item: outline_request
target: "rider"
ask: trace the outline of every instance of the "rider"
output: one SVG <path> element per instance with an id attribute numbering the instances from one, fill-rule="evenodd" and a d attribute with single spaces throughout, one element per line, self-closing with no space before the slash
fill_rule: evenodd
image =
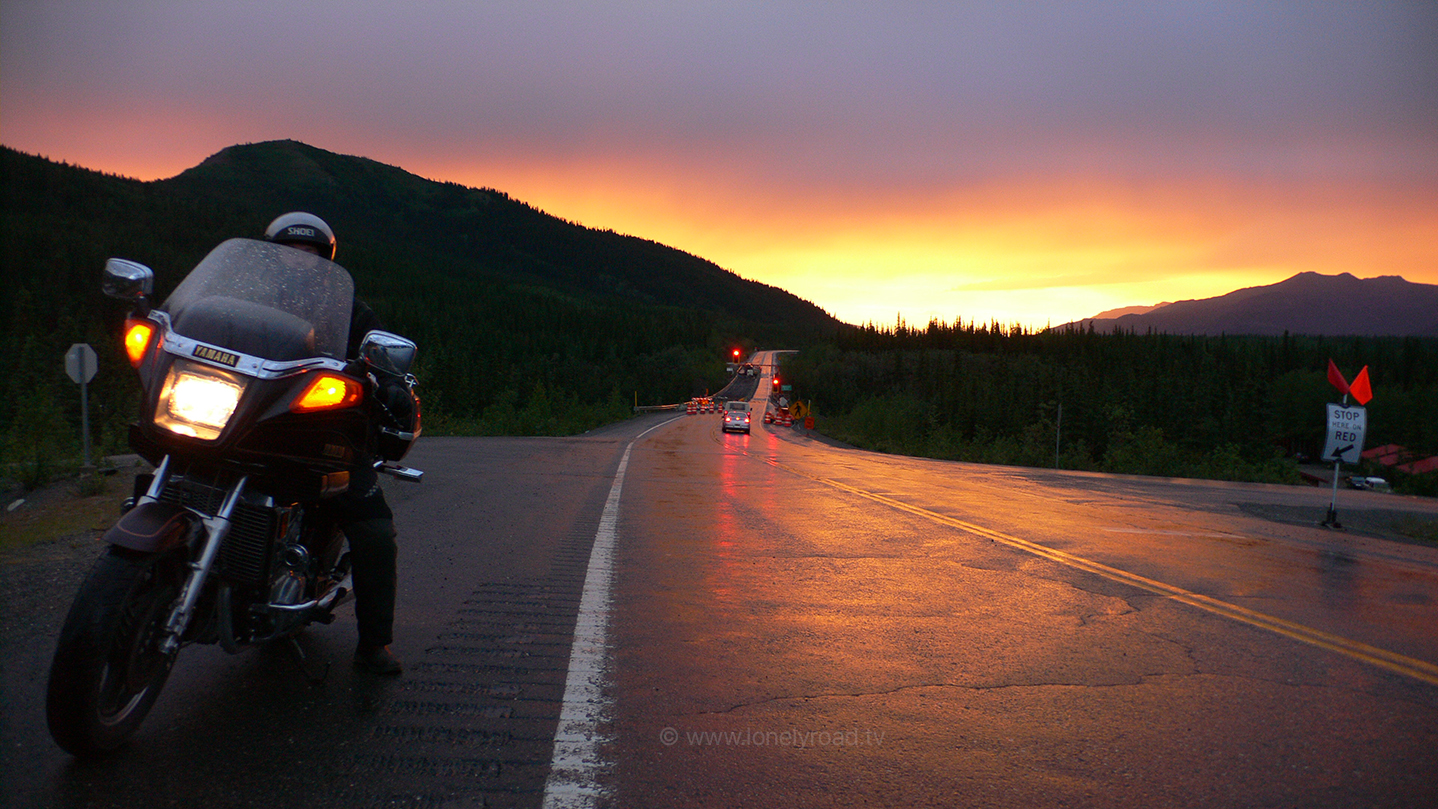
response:
<path id="1" fill-rule="evenodd" d="M 402 670 L 401 662 L 387 649 L 391 641 L 397 583 L 396 561 L 397 547 L 393 516 L 378 482 L 378 476 L 368 459 L 362 459 L 352 468 L 350 489 L 326 503 L 349 541 L 359 638 L 354 657 L 355 667 L 375 674 L 398 675 Z M 335 257 L 336 239 L 330 227 L 318 216 L 302 212 L 292 212 L 276 218 L 265 231 L 266 240 L 296 248 L 330 260 Z M 353 300 L 346 358 L 357 358 L 362 338 L 370 331 L 382 328 L 378 316 L 356 296 Z"/>

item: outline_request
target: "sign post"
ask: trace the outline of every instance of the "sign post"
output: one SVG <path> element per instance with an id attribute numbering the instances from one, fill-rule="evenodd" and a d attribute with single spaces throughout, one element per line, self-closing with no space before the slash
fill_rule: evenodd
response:
<path id="1" fill-rule="evenodd" d="M 65 370 L 70 379 L 80 385 L 81 395 L 83 462 L 85 467 L 90 467 L 90 435 L 88 419 L 88 400 L 87 389 L 88 383 L 97 373 L 97 355 L 87 343 L 72 344 L 65 356 Z"/>
<path id="2" fill-rule="evenodd" d="M 1359 406 L 1348 406 L 1329 402 L 1327 406 L 1327 431 L 1322 459 L 1334 461 L 1333 494 L 1328 513 L 1322 525 L 1334 528 L 1342 528 L 1336 516 L 1336 498 L 1340 463 L 1356 464 L 1360 460 L 1366 428 L 1366 408 Z"/>

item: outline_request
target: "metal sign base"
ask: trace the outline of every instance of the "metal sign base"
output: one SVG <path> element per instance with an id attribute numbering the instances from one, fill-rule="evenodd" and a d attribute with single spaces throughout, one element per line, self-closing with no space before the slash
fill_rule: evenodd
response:
<path id="1" fill-rule="evenodd" d="M 1332 498 L 1325 519 L 1319 524 L 1325 527 L 1332 529 L 1340 530 L 1344 527 L 1338 520 L 1336 509 L 1336 496 L 1338 485 L 1339 471 L 1339 462 L 1335 461 L 1333 476 Z"/>

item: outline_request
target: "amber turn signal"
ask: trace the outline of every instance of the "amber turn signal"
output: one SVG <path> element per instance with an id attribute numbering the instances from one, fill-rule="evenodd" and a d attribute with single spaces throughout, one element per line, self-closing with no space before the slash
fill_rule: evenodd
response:
<path id="1" fill-rule="evenodd" d="M 124 345 L 127 356 L 133 367 L 138 367 L 144 356 L 155 330 L 155 324 L 148 320 L 134 319 L 128 319 L 124 334 Z"/>
<path id="2" fill-rule="evenodd" d="M 291 411 L 299 413 L 347 407 L 358 403 L 362 396 L 362 389 L 359 383 L 346 377 L 328 373 L 321 373 L 313 380 L 291 406 Z"/>

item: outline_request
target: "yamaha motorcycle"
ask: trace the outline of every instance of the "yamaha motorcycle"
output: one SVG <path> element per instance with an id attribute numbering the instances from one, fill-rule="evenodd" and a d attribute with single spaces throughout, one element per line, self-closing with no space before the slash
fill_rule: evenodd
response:
<path id="1" fill-rule="evenodd" d="M 332 622 L 336 608 L 352 598 L 343 535 L 323 509 L 326 499 L 347 491 L 352 470 L 371 462 L 381 471 L 416 482 L 423 473 L 397 464 L 419 436 L 419 404 L 410 370 L 417 350 L 413 342 L 381 330 L 365 335 L 358 360 L 346 360 L 354 282 L 341 266 L 307 252 L 264 241 L 233 239 L 219 245 L 195 267 L 160 307 L 150 309 L 154 273 L 142 264 L 111 258 L 105 266 L 104 292 L 133 304 L 124 332 L 124 348 L 142 383 L 141 419 L 130 428 L 130 446 L 156 468 L 139 478 L 121 519 L 102 537 L 107 546 L 71 604 L 49 672 L 47 722 L 57 744 L 75 756 L 95 756 L 118 748 L 136 730 L 155 702 L 182 648 L 193 643 L 217 644 L 232 653 L 257 644 L 292 638 L 308 624 Z"/>

